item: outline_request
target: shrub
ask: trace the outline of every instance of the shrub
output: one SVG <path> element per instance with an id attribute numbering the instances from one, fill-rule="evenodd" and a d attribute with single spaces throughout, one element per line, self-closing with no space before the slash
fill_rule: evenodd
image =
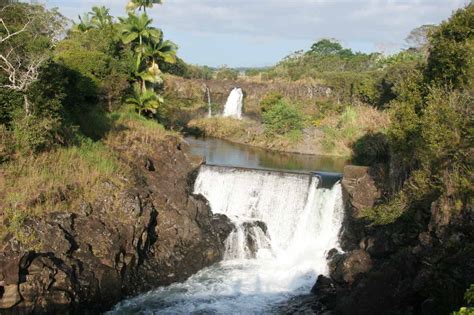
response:
<path id="1" fill-rule="evenodd" d="M 23 153 L 37 153 L 51 148 L 54 144 L 56 139 L 56 135 L 58 135 L 61 124 L 59 119 L 50 117 L 43 118 L 30 115 L 14 120 L 13 125 L 13 133 L 16 146 L 19 151 Z"/>
<path id="2" fill-rule="evenodd" d="M 355 164 L 369 166 L 379 163 L 388 162 L 389 156 L 389 150 L 388 141 L 386 135 L 382 133 L 378 132 L 379 133 L 369 133 L 358 139 L 353 146 L 353 161 Z"/>
<path id="3" fill-rule="evenodd" d="M 459 311 L 453 312 L 452 315 L 473 315 L 474 313 L 474 284 L 471 284 L 469 288 L 467 290 L 464 296 L 465 299 L 467 303 L 467 306 L 463 307 L 461 307 Z"/>
<path id="4" fill-rule="evenodd" d="M 14 147 L 13 140 L 11 136 L 11 134 L 7 129 L 5 125 L 1 124 L 0 125 L 0 163 L 7 161 L 13 153 L 14 151 Z"/>
<path id="5" fill-rule="evenodd" d="M 474 31 L 474 4 L 470 3 L 466 8 L 456 11 L 451 18 L 440 25 L 432 35 L 430 39 L 430 43 L 431 47 L 426 70 L 426 77 L 428 82 L 438 84 L 443 86 L 450 85 L 454 88 L 472 88 L 472 78 L 474 74 Z"/>
<path id="6" fill-rule="evenodd" d="M 282 135 L 294 130 L 302 130 L 304 126 L 303 122 L 303 118 L 301 114 L 298 109 L 282 100 L 280 100 L 267 111 L 262 114 L 262 119 L 265 126 L 265 130 L 267 134 L 273 135 L 278 134 Z"/>
<path id="7" fill-rule="evenodd" d="M 276 104 L 283 99 L 283 95 L 280 93 L 276 91 L 272 91 L 268 93 L 261 99 L 260 104 L 260 109 L 262 113 L 263 113 L 269 110 Z"/>

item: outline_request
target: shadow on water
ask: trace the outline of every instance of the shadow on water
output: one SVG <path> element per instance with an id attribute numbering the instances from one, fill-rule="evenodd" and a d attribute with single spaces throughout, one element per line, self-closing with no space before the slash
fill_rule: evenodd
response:
<path id="1" fill-rule="evenodd" d="M 342 173 L 345 165 L 349 163 L 345 157 L 339 157 L 290 153 L 271 151 L 245 145 L 232 143 L 224 140 L 212 138 L 201 138 L 187 137 L 186 140 L 190 145 L 192 154 L 204 156 L 207 164 L 253 168 L 263 168 L 287 170 L 300 171 L 320 171 Z"/>

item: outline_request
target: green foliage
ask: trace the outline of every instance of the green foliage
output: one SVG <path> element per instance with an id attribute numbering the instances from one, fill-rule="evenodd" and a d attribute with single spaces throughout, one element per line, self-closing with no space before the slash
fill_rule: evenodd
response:
<path id="1" fill-rule="evenodd" d="M 474 127 L 473 99 L 471 92 L 474 76 L 471 67 L 473 49 L 471 45 L 474 13 L 474 7 L 472 4 L 454 13 L 452 17 L 433 32 L 430 38 L 430 52 L 427 64 L 416 60 L 403 61 L 392 66 L 385 77 L 387 85 L 392 93 L 393 100 L 389 104 L 392 123 L 387 133 L 390 148 L 392 164 L 397 166 L 391 170 L 391 181 L 397 184 L 396 191 L 392 199 L 368 211 L 368 216 L 380 225 L 392 222 L 409 210 L 423 208 L 429 209 L 434 202 L 445 213 L 451 214 L 469 211 L 474 195 L 472 163 L 472 134 Z M 370 150 L 364 154 L 371 155 Z"/>
<path id="2" fill-rule="evenodd" d="M 471 284 L 469 288 L 467 289 L 465 294 L 464 297 L 467 303 L 467 306 L 463 307 L 462 307 L 457 311 L 453 312 L 452 315 L 473 315 L 474 313 L 474 284 Z"/>
<path id="3" fill-rule="evenodd" d="M 230 68 L 224 67 L 223 67 L 217 71 L 216 75 L 216 79 L 219 80 L 237 80 L 239 73 L 238 71 Z"/>
<path id="4" fill-rule="evenodd" d="M 302 130 L 303 126 L 303 118 L 301 114 L 298 109 L 284 101 L 285 100 L 281 100 L 276 103 L 269 109 L 262 114 L 262 120 L 265 126 L 265 130 L 267 134 L 271 135 L 275 135 L 277 134 L 282 135 L 287 133 L 291 131 L 295 131 Z"/>
<path id="5" fill-rule="evenodd" d="M 421 107 L 422 99 L 424 93 L 423 74 L 424 61 L 418 58 L 397 58 L 401 55 L 404 56 L 408 54 L 402 52 L 388 59 L 395 58 L 396 61 L 385 63 L 386 69 L 381 79 L 377 84 L 380 92 L 380 96 L 378 102 L 378 106 L 387 108 L 391 106 L 390 101 L 397 99 L 398 101 L 407 102 L 413 105 L 418 109 Z"/>
<path id="6" fill-rule="evenodd" d="M 345 57 L 349 57 L 353 55 L 351 49 L 344 49 L 341 45 L 341 44 L 333 40 L 329 39 L 322 39 L 315 43 L 311 46 L 310 53 L 312 53 L 320 55 L 337 55 Z"/>
<path id="7" fill-rule="evenodd" d="M 55 138 L 59 131 L 61 124 L 57 118 L 38 117 L 31 115 L 29 115 L 22 118 L 14 120 L 13 129 L 13 133 L 17 149 L 21 152 L 26 154 L 29 153 L 37 153 L 52 148 L 55 142 Z"/>
<path id="8" fill-rule="evenodd" d="M 127 5 L 126 9 L 129 11 L 134 11 L 137 9 L 142 10 L 142 9 L 146 12 L 147 7 L 148 8 L 152 8 L 154 4 L 160 4 L 163 2 L 160 0 L 130 0 Z"/>
<path id="9" fill-rule="evenodd" d="M 328 72 L 321 75 L 321 77 L 329 87 L 331 87 L 334 91 L 335 96 L 339 102 L 354 102 L 355 100 L 374 105 L 378 102 L 380 95 L 377 85 L 379 73 L 375 72 L 364 72 L 360 73 L 356 72 Z"/>
<path id="10" fill-rule="evenodd" d="M 139 86 L 135 85 L 133 97 L 131 97 L 126 100 L 127 104 L 134 106 L 139 113 L 147 112 L 155 114 L 160 104 L 163 103 L 163 98 L 155 93 L 155 92 L 150 90 L 142 91 Z"/>
<path id="11" fill-rule="evenodd" d="M 260 104 L 260 111 L 263 113 L 271 109 L 272 107 L 283 99 L 283 95 L 280 93 L 276 91 L 271 91 L 261 99 Z"/>
<path id="12" fill-rule="evenodd" d="M 472 89 L 472 78 L 474 74 L 474 4 L 470 3 L 466 8 L 457 10 L 449 20 L 442 23 L 433 33 L 430 39 L 430 43 L 431 47 L 426 70 L 426 78 L 428 82 L 444 86 L 450 86 L 454 88 L 463 88 Z"/>
<path id="13" fill-rule="evenodd" d="M 12 136 L 9 130 L 7 130 L 6 126 L 2 124 L 0 124 L 0 164 L 8 160 L 13 153 L 15 148 L 14 147 Z"/>
<path id="14" fill-rule="evenodd" d="M 374 165 L 380 163 L 384 163 L 388 162 L 389 156 L 389 150 L 388 141 L 386 135 L 382 133 L 378 132 L 379 133 L 369 133 L 358 139 L 353 146 L 353 156 L 352 161 L 357 165 L 362 165 L 369 166 Z"/>
<path id="15" fill-rule="evenodd" d="M 404 192 L 400 192 L 387 202 L 381 204 L 369 209 L 364 209 L 361 215 L 367 218 L 372 221 L 376 225 L 384 225 L 392 223 L 396 221 L 400 216 L 406 212 L 409 206 L 409 200 L 407 196 Z"/>

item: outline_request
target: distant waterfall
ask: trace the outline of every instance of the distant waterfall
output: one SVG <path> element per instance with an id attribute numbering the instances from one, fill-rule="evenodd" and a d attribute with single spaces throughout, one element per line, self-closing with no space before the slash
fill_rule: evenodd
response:
<path id="1" fill-rule="evenodd" d="M 208 107 L 208 116 L 209 118 L 212 117 L 212 113 L 211 100 L 210 89 L 207 85 L 206 87 L 206 91 Z"/>
<path id="2" fill-rule="evenodd" d="M 119 314 L 138 313 L 181 314 L 265 314 L 272 313 L 274 305 L 286 301 L 297 294 L 308 294 L 318 275 L 328 273 L 326 256 L 330 249 L 339 247 L 338 237 L 343 217 L 343 206 L 341 184 L 337 183 L 330 188 L 319 188 L 319 177 L 307 174 L 202 165 L 195 183 L 195 192 L 203 195 L 208 201 L 213 212 L 225 214 L 231 219 L 235 227 L 225 242 L 226 248 L 224 261 L 201 271 L 182 283 L 176 283 L 122 303 L 116 310 Z"/>
<path id="3" fill-rule="evenodd" d="M 224 108 L 223 116 L 226 117 L 231 117 L 235 118 L 240 119 L 242 118 L 243 96 L 243 92 L 241 88 L 240 88 L 235 87 L 230 93 Z"/>

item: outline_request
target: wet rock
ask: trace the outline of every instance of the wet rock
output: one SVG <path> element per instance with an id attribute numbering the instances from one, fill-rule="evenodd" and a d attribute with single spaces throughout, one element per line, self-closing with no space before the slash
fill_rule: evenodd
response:
<path id="1" fill-rule="evenodd" d="M 214 214 L 212 219 L 213 225 L 217 232 L 221 241 L 225 241 L 229 235 L 235 228 L 235 226 L 227 216 L 223 214 Z"/>

